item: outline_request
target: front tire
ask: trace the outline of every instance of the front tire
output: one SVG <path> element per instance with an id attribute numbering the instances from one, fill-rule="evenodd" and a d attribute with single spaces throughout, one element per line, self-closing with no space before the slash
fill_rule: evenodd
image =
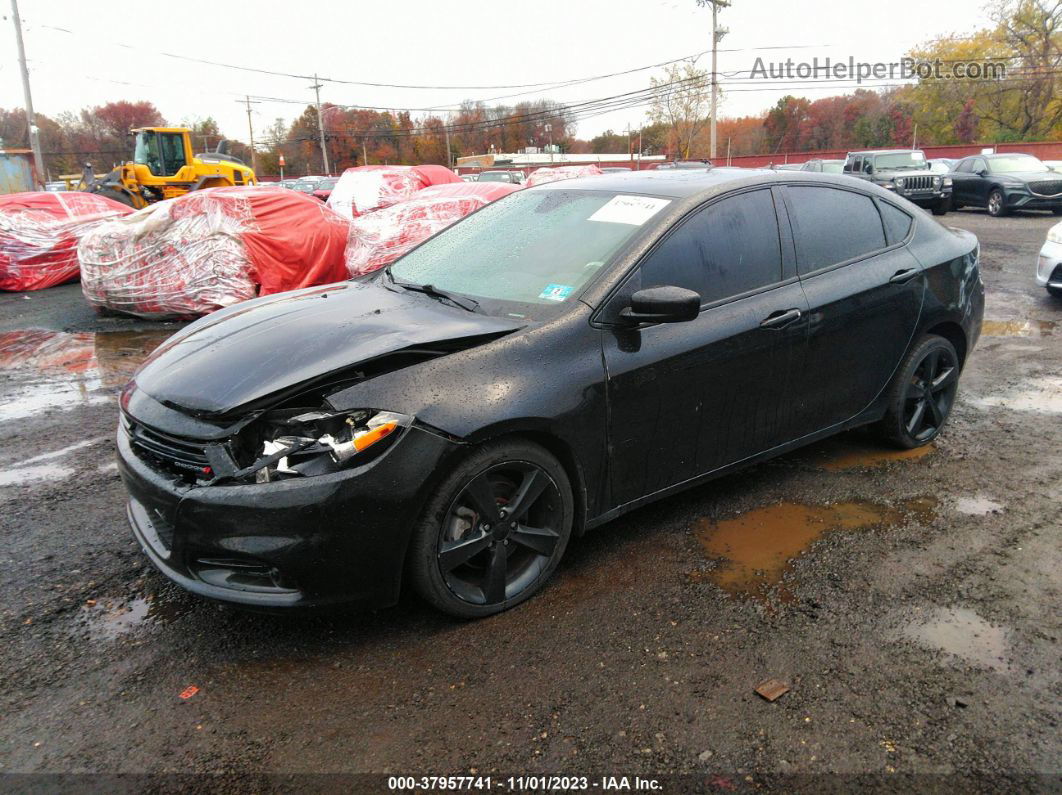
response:
<path id="1" fill-rule="evenodd" d="M 950 207 L 950 199 L 942 199 L 932 206 L 931 211 L 934 216 L 942 216 L 946 214 Z"/>
<path id="2" fill-rule="evenodd" d="M 569 541 L 574 517 L 574 502 L 569 478 L 558 460 L 541 446 L 519 438 L 487 443 L 458 463 L 431 497 L 414 532 L 409 555 L 409 573 L 414 589 L 435 608 L 461 618 L 485 617 L 513 607 L 540 591 L 557 567 Z"/>
<path id="3" fill-rule="evenodd" d="M 901 448 L 910 449 L 928 444 L 939 435 L 949 416 L 957 393 L 960 364 L 954 346 L 945 338 L 934 335 L 925 335 L 905 358 L 889 387 L 886 413 L 879 425 L 880 434 L 888 441 Z"/>
<path id="4" fill-rule="evenodd" d="M 1001 190 L 997 188 L 992 190 L 988 196 L 987 209 L 989 215 L 993 217 L 1001 217 L 1006 215 L 1008 211 L 1005 202 L 1005 196 Z"/>

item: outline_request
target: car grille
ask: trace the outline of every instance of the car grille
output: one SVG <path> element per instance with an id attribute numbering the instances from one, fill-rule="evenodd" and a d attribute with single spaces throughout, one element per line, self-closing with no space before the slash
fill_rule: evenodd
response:
<path id="1" fill-rule="evenodd" d="M 904 189 L 907 191 L 913 191 L 932 190 L 934 177 L 928 176 L 917 176 L 904 178 Z"/>
<path id="2" fill-rule="evenodd" d="M 202 443 L 169 435 L 123 417 L 123 424 L 130 440 L 130 444 L 134 451 L 156 468 L 179 475 L 191 480 L 211 477 L 212 472 Z"/>
<path id="3" fill-rule="evenodd" d="M 1029 183 L 1029 187 L 1032 193 L 1043 196 L 1054 196 L 1062 192 L 1062 180 L 1052 180 L 1050 181 L 1042 181 Z"/>

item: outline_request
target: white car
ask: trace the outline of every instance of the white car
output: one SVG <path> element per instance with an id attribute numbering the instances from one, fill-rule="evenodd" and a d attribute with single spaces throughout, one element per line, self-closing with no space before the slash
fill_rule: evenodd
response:
<path id="1" fill-rule="evenodd" d="M 1044 287 L 1053 295 L 1062 296 L 1062 221 L 1052 227 L 1049 231 L 1045 242 L 1039 254 L 1037 266 L 1036 281 L 1039 286 Z"/>

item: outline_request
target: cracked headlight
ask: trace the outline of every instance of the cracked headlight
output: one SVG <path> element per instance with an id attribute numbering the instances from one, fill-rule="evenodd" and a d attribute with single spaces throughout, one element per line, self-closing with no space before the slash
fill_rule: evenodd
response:
<path id="1" fill-rule="evenodd" d="M 278 410 L 265 415 L 248 430 L 252 435 L 245 445 L 254 450 L 254 463 L 232 474 L 235 479 L 253 478 L 259 483 L 288 478 L 313 476 L 337 472 L 349 464 L 357 465 L 374 457 L 392 444 L 413 421 L 412 416 L 392 412 L 362 409 L 342 412 L 318 411 L 295 413 L 289 410 Z"/>

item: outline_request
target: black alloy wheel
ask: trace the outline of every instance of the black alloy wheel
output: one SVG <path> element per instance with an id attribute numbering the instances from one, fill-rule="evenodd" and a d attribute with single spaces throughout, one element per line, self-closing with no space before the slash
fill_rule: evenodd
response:
<path id="1" fill-rule="evenodd" d="M 998 188 L 992 190 L 988 196 L 987 207 L 988 214 L 993 217 L 1000 217 L 1007 214 L 1007 210 L 1005 202 L 1005 197 L 1002 191 Z"/>
<path id="2" fill-rule="evenodd" d="M 514 606 L 538 591 L 556 568 L 570 537 L 574 505 L 567 476 L 555 458 L 539 446 L 517 440 L 482 448 L 456 468 L 430 502 L 425 518 L 417 528 L 411 551 L 411 574 L 415 587 L 432 605 L 460 617 L 482 617 Z"/>
<path id="3" fill-rule="evenodd" d="M 887 412 L 880 426 L 885 436 L 900 447 L 913 448 L 927 444 L 939 435 L 948 418 L 956 397 L 961 367 L 955 349 L 949 341 L 939 336 L 928 335 L 909 353 L 890 387 Z"/>

